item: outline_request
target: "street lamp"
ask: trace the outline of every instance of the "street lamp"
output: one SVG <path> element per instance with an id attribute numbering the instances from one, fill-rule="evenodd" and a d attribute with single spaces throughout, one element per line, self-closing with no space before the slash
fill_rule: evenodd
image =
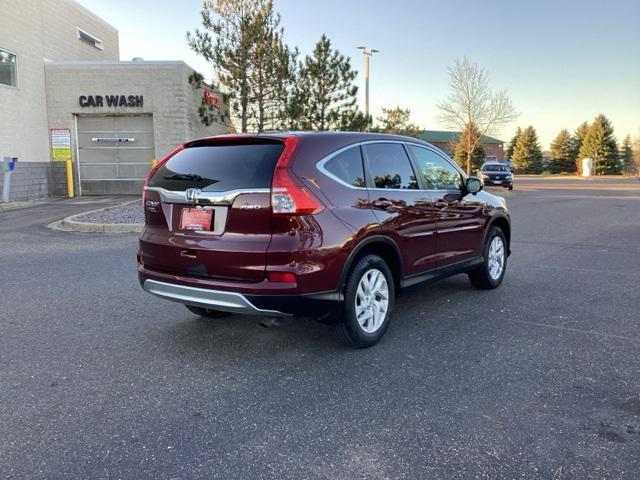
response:
<path id="1" fill-rule="evenodd" d="M 364 64 L 365 86 L 365 114 L 369 116 L 369 59 L 374 53 L 378 53 L 380 51 L 376 49 L 371 49 L 364 46 L 358 46 L 357 49 L 361 50 L 364 57 Z"/>

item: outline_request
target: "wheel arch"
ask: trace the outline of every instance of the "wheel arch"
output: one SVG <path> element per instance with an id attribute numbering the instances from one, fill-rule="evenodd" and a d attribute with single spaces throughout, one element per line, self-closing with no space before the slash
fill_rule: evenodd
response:
<path id="1" fill-rule="evenodd" d="M 349 271 L 356 260 L 366 254 L 374 254 L 379 256 L 386 261 L 392 273 L 396 292 L 400 290 L 403 269 L 402 268 L 402 258 L 400 253 L 400 249 L 394 240 L 387 236 L 383 235 L 374 235 L 361 240 L 349 254 L 342 270 L 338 285 L 338 291 L 342 292 Z"/>
<path id="2" fill-rule="evenodd" d="M 505 216 L 499 215 L 491 219 L 487 227 L 486 231 L 488 234 L 489 229 L 493 226 L 500 228 L 503 232 L 505 236 L 507 242 L 507 246 L 510 253 L 511 233 L 511 227 L 509 219 Z"/>

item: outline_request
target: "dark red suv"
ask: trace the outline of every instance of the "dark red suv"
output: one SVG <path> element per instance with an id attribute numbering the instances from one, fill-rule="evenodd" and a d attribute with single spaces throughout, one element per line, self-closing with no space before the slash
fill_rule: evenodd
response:
<path id="1" fill-rule="evenodd" d="M 214 317 L 230 312 L 275 316 L 309 316 L 331 324 L 341 339 L 357 347 L 369 346 L 378 341 L 387 329 L 397 292 L 406 287 L 465 272 L 475 287 L 487 289 L 499 286 L 504 277 L 510 242 L 510 220 L 504 199 L 485 193 L 479 179 L 469 178 L 438 149 L 416 139 L 391 135 L 356 133 L 279 133 L 271 134 L 217 136 L 188 142 L 174 150 L 149 173 L 144 191 L 146 225 L 140 239 L 138 266 L 140 283 L 147 292 L 184 304 L 195 314 Z"/>

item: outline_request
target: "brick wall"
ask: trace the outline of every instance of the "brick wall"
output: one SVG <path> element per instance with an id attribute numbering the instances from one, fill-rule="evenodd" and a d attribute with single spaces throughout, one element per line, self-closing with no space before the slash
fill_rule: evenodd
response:
<path id="1" fill-rule="evenodd" d="M 10 201 L 30 200 L 55 196 L 66 196 L 66 179 L 64 162 L 22 162 L 18 161 L 11 177 L 10 194 Z M 0 194 L 2 193 L 5 171 L 0 171 Z"/>

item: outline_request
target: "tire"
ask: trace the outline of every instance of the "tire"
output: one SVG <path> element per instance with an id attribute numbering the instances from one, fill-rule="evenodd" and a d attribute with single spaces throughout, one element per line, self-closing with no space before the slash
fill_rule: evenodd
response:
<path id="1" fill-rule="evenodd" d="M 370 347 L 379 341 L 387 330 L 394 304 L 395 290 L 392 272 L 385 261 L 377 255 L 369 254 L 357 260 L 350 270 L 345 283 L 344 296 L 344 301 L 336 315 L 332 328 L 335 334 L 341 342 L 349 346 L 360 348 Z M 373 294 L 366 291 L 369 287 L 373 287 Z"/>
<path id="2" fill-rule="evenodd" d="M 504 233 L 500 227 L 492 226 L 487 234 L 483 251 L 483 262 L 481 266 L 467 274 L 473 286 L 479 289 L 493 289 L 498 287 L 502 282 L 506 271 L 507 263 L 507 243 Z M 500 264 L 499 273 L 495 265 Z M 500 252 L 500 246 L 502 247 Z"/>
<path id="3" fill-rule="evenodd" d="M 513 189 L 513 185 L 509 185 L 508 190 L 512 191 Z"/>
<path id="4" fill-rule="evenodd" d="M 208 309 L 189 305 L 185 305 L 188 310 L 194 314 L 202 317 L 211 318 L 220 318 L 225 317 L 231 315 L 230 312 Z"/>

